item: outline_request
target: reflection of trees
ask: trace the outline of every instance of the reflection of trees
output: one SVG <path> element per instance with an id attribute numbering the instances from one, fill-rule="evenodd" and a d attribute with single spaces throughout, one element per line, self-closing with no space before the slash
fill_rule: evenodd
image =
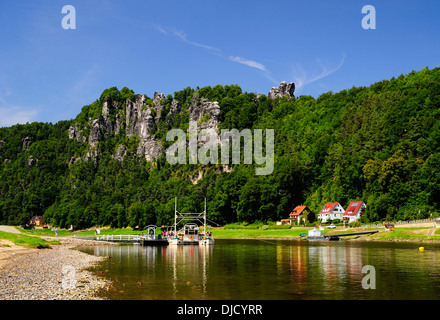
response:
<path id="1" fill-rule="evenodd" d="M 182 299 L 186 298 L 201 299 L 208 298 L 208 291 L 207 293 L 208 281 L 207 270 L 209 263 L 210 256 L 214 247 L 210 246 L 203 246 L 185 245 L 183 246 L 173 246 L 163 247 L 162 255 L 164 259 L 164 263 L 163 266 L 171 271 L 171 283 L 172 291 L 171 298 L 176 299 Z"/>
<path id="2" fill-rule="evenodd" d="M 422 254 L 415 245 L 393 243 L 389 244 L 341 241 L 337 243 L 294 241 L 278 241 L 268 242 L 247 240 L 245 241 L 230 241 L 214 246 L 184 246 L 148 247 L 123 245 L 119 246 L 98 246 L 93 249 L 96 255 L 112 257 L 102 263 L 102 270 L 110 270 L 104 275 L 116 278 L 136 293 L 135 299 L 238 299 L 254 300 L 261 299 L 342 299 L 346 300 L 361 299 L 438 299 L 440 295 L 440 278 L 439 265 L 440 251 L 427 248 Z M 363 290 L 361 282 L 364 275 L 361 268 L 366 265 L 373 265 L 376 270 L 376 290 Z M 143 286 L 137 287 L 136 282 L 141 282 Z"/>

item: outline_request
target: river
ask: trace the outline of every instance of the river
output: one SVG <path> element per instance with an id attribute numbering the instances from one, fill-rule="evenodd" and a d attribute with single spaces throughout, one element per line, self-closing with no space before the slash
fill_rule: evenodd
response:
<path id="1" fill-rule="evenodd" d="M 110 257 L 92 270 L 97 274 L 110 278 L 114 283 L 114 289 L 106 293 L 107 297 L 113 300 L 188 300 L 295 300 L 302 299 L 339 300 L 440 299 L 440 244 L 420 244 L 405 242 L 348 241 L 328 242 L 316 242 L 285 240 L 217 240 L 214 246 L 178 246 L 106 245 L 81 248 L 82 251 L 99 256 Z M 420 245 L 424 247 L 424 251 L 419 250 Z"/>

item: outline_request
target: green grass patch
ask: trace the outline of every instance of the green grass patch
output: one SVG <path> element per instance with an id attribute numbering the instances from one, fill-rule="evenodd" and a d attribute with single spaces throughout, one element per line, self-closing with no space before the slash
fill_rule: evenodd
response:
<path id="1" fill-rule="evenodd" d="M 43 228 L 27 229 L 17 228 L 19 231 L 27 235 L 38 236 L 43 236 L 54 237 L 55 235 L 55 228 L 50 229 L 48 228 Z M 72 236 L 74 233 L 72 231 L 65 229 L 60 229 L 59 227 L 58 232 L 58 236 Z"/>
<path id="2" fill-rule="evenodd" d="M 439 234 L 439 230 L 436 231 L 434 236 L 430 236 L 419 232 L 421 231 L 431 229 L 427 228 L 418 227 L 410 228 L 403 228 L 397 228 L 393 231 L 383 231 L 373 235 L 371 237 L 377 240 L 401 241 L 407 240 L 408 241 L 427 241 L 436 240 L 436 241 L 440 240 L 438 236 Z"/>
<path id="3" fill-rule="evenodd" d="M 100 229 L 100 235 L 112 234 L 114 235 L 135 234 L 139 234 L 146 233 L 147 230 L 135 230 L 132 228 L 97 228 Z M 58 237 L 75 236 L 73 235 L 82 236 L 94 236 L 95 232 L 94 228 L 88 230 L 78 231 L 74 231 L 63 229 L 58 228 Z M 50 229 L 46 229 L 38 228 L 28 230 L 17 228 L 22 232 L 27 235 L 40 236 L 48 236 L 55 237 L 55 228 Z M 160 228 L 156 229 L 156 233 L 161 233 Z"/>
<path id="4" fill-rule="evenodd" d="M 278 225 L 274 222 L 265 222 L 267 223 L 259 222 L 250 224 L 244 223 L 238 223 L 240 222 L 236 223 L 228 224 L 223 227 L 225 230 L 240 229 L 240 230 L 245 229 L 264 229 L 268 230 L 273 229 L 290 229 L 291 225 Z"/>
<path id="5" fill-rule="evenodd" d="M 138 234 L 147 233 L 147 230 L 135 230 L 132 228 L 98 228 L 100 231 L 100 235 L 121 235 L 134 234 Z M 76 232 L 70 234 L 70 235 L 85 236 L 93 236 L 95 235 L 95 231 L 96 230 L 92 229 L 91 230 Z M 161 230 L 162 229 L 158 228 L 156 230 L 156 234 L 160 234 Z"/>
<path id="6" fill-rule="evenodd" d="M 61 244 L 57 241 L 48 241 L 35 236 L 31 236 L 22 234 L 18 234 L 5 232 L 0 231 L 0 239 L 2 239 L 10 241 L 19 246 L 31 248 L 40 248 L 38 249 L 46 248 L 50 248 L 51 243 L 52 244 Z"/>
<path id="7" fill-rule="evenodd" d="M 222 228 L 212 228 L 210 229 L 215 239 L 238 239 L 255 238 L 288 239 L 299 239 L 301 233 L 307 233 L 312 228 L 304 228 L 282 229 L 258 229 L 254 228 L 240 229 L 227 229 L 224 227 Z"/>

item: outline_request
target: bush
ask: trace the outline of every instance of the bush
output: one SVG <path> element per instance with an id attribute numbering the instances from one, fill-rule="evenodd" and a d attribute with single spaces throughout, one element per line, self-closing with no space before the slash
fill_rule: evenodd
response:
<path id="1" fill-rule="evenodd" d="M 359 221 L 354 221 L 356 222 L 350 222 L 348 225 L 349 227 L 354 228 L 360 227 L 360 225 Z"/>

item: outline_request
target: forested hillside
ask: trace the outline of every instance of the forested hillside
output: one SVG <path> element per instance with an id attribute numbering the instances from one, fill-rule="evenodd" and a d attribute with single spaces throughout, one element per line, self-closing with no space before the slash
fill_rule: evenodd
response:
<path id="1" fill-rule="evenodd" d="M 44 215 L 46 222 L 63 228 L 74 224 L 78 228 L 109 225 L 116 227 L 172 224 L 174 215 L 174 197 L 178 197 L 180 212 L 201 212 L 203 205 L 203 197 L 207 198 L 208 218 L 219 223 L 265 221 L 286 218 L 295 205 L 306 204 L 317 213 L 326 202 L 339 201 L 345 208 L 350 200 L 364 200 L 368 206 L 363 221 L 398 220 L 427 217 L 440 211 L 440 68 L 422 70 L 379 82 L 367 87 L 354 88 L 336 93 L 328 92 L 316 99 L 310 96 L 270 98 L 266 95 L 244 92 L 237 85 L 196 88 L 187 88 L 172 95 L 150 98 L 127 89 L 108 88 L 97 101 L 83 108 L 76 119 L 55 123 L 36 123 L 0 128 L 0 224 L 24 224 L 34 215 Z M 188 121 L 194 106 L 206 106 L 208 111 L 220 107 L 215 124 L 218 129 L 275 129 L 275 165 L 273 174 L 257 176 L 253 165 L 239 164 L 229 166 L 192 164 L 174 165 L 167 163 L 164 149 L 172 143 L 165 140 L 166 132 L 173 128 L 188 129 Z M 148 124 L 148 132 L 142 136 L 129 116 L 135 109 Z M 199 122 L 213 123 L 213 116 L 208 113 L 200 115 Z M 130 103 L 135 100 L 142 108 L 138 110 Z"/>

